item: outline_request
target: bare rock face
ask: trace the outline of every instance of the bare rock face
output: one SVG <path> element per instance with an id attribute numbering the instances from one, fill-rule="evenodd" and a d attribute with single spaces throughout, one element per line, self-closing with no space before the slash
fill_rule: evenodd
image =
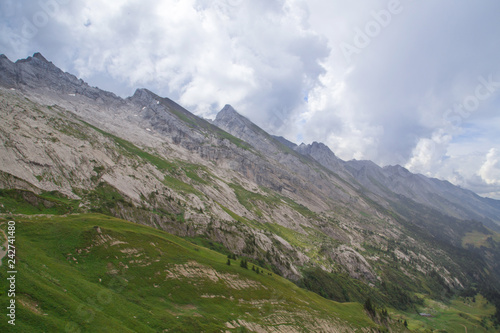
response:
<path id="1" fill-rule="evenodd" d="M 286 140 L 271 136 L 244 116 L 240 115 L 232 106 L 226 105 L 217 115 L 213 123 L 217 126 L 238 138 L 248 143 L 257 151 L 261 153 L 259 165 L 263 167 L 262 160 L 268 161 L 273 165 L 264 172 L 256 170 L 259 174 L 258 180 L 264 180 L 267 174 L 275 174 L 279 179 L 281 184 L 274 184 L 268 180 L 267 185 L 280 192 L 290 192 L 296 195 L 294 199 L 299 200 L 307 198 L 314 198 L 315 193 L 334 198 L 337 200 L 347 202 L 349 199 L 349 194 L 353 189 L 352 185 L 337 181 L 334 177 L 330 177 L 329 182 L 335 183 L 335 187 L 325 186 L 324 176 L 316 170 L 320 166 L 314 157 L 307 154 L 302 154 L 300 150 L 290 148 L 291 144 Z M 308 204 L 320 203 L 323 200 L 311 200 Z M 306 195 L 300 190 L 306 190 L 312 194 Z M 312 164 L 316 166 L 311 168 Z"/>
<path id="2" fill-rule="evenodd" d="M 14 88 L 39 92 L 46 92 L 50 91 L 57 94 L 76 95 L 82 95 L 93 100 L 109 104 L 121 104 L 123 101 L 113 93 L 103 91 L 95 87 L 90 87 L 87 83 L 71 74 L 64 72 L 47 60 L 39 53 L 36 53 L 31 57 L 19 60 L 15 63 L 10 62 L 3 54 L 0 59 L 0 69 L 3 75 L 0 79 L 2 85 L 9 88 Z"/>
<path id="3" fill-rule="evenodd" d="M 268 155 L 279 152 L 279 149 L 271 136 L 248 119 L 241 115 L 230 105 L 225 105 L 223 109 L 218 113 L 213 123 L 215 125 L 223 129 L 229 133 L 248 143 L 258 151 L 262 152 Z"/>
<path id="4" fill-rule="evenodd" d="M 303 143 L 293 149 L 303 155 L 309 156 L 325 167 L 334 172 L 345 177 L 349 174 L 346 169 L 345 171 L 344 164 L 345 162 L 340 159 L 325 145 L 322 143 L 314 142 L 311 144 L 307 145 Z"/>
<path id="5" fill-rule="evenodd" d="M 373 271 L 372 267 L 362 255 L 349 246 L 342 245 L 335 249 L 331 254 L 332 259 L 341 264 L 346 269 L 348 273 L 352 278 L 373 283 L 377 280 L 377 277 Z"/>

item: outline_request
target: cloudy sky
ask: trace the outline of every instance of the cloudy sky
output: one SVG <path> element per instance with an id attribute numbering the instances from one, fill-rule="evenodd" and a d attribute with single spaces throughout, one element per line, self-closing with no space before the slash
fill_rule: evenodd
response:
<path id="1" fill-rule="evenodd" d="M 38 51 L 59 67 L 82 78 L 91 84 L 125 97 L 131 95 L 137 87 L 145 87 L 163 96 L 170 97 L 200 116 L 211 118 L 227 103 L 268 131 L 298 143 L 324 142 L 342 159 L 370 159 L 381 165 L 400 164 L 415 172 L 447 180 L 483 195 L 500 199 L 500 77 L 500 2 L 496 0 L 363 0 L 351 1 L 341 0 L 134 0 L 0 0 L 0 51 L 13 60 L 27 57 Z"/>

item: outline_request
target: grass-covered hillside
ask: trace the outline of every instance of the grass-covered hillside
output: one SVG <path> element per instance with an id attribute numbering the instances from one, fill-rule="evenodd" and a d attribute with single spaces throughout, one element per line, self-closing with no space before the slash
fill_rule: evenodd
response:
<path id="1" fill-rule="evenodd" d="M 11 327 L 4 318 L 0 321 L 0 332 L 252 332 L 347 332 L 383 328 L 373 322 L 360 303 L 338 303 L 327 300 L 249 262 L 247 269 L 240 266 L 241 259 L 228 259 L 225 255 L 206 249 L 162 231 L 99 214 L 81 214 L 83 215 L 16 217 L 16 261 L 17 269 L 16 294 L 16 327 Z M 0 296 L 0 307 L 5 310 L 10 299 L 3 287 Z M 7 269 L 5 257 L 0 270 L 1 281 L 5 281 Z M 1 219 L 1 229 L 7 230 L 6 219 Z M 395 322 L 393 326 L 402 329 L 402 325 Z"/>

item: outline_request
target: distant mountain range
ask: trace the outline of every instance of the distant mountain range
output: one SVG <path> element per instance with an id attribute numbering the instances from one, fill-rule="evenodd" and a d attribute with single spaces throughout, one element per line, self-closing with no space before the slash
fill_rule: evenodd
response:
<path id="1" fill-rule="evenodd" d="M 268 133 L 241 115 L 231 105 L 226 105 L 211 123 L 198 117 L 168 98 L 161 97 L 146 89 L 137 89 L 133 96 L 124 99 L 89 85 L 71 74 L 63 72 L 37 52 L 31 57 L 12 63 L 5 55 L 0 56 L 1 141 L 0 168 L 0 214 L 61 214 L 97 212 L 163 230 L 245 258 L 322 295 L 333 300 L 363 302 L 368 292 L 378 305 L 406 311 L 420 304 L 417 295 L 423 294 L 432 299 L 448 299 L 458 293 L 473 290 L 494 302 L 500 301 L 500 201 L 484 198 L 450 183 L 412 173 L 400 166 L 381 167 L 370 161 L 342 161 L 323 143 L 297 144 Z"/>

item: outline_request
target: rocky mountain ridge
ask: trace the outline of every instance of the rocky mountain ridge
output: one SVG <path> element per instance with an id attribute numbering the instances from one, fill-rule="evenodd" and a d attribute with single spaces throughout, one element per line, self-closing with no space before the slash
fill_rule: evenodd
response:
<path id="1" fill-rule="evenodd" d="M 267 133 L 227 104 L 212 123 L 198 117 L 168 98 L 161 97 L 146 89 L 138 89 L 131 97 L 124 99 L 90 86 L 70 74 L 63 72 L 39 54 L 13 63 L 4 56 L 0 57 L 1 139 L 3 144 L 0 159 L 0 187 L 13 192 L 5 192 L 2 211 L 16 213 L 9 200 L 23 200 L 35 193 L 30 202 L 41 201 L 49 191 L 78 202 L 77 211 L 96 211 L 168 231 L 183 237 L 198 238 L 219 244 L 228 251 L 266 265 L 276 273 L 307 286 L 307 277 L 318 268 L 332 279 L 351 279 L 342 300 L 356 300 L 353 286 L 372 288 L 379 302 L 403 308 L 412 305 L 413 293 L 428 292 L 433 297 L 444 297 L 442 290 L 457 291 L 477 285 L 495 289 L 500 276 L 500 239 L 494 230 L 500 222 L 500 206 L 497 201 L 484 199 L 448 183 L 412 174 L 399 166 L 382 168 L 369 161 L 341 161 L 325 144 L 297 145 Z"/>

